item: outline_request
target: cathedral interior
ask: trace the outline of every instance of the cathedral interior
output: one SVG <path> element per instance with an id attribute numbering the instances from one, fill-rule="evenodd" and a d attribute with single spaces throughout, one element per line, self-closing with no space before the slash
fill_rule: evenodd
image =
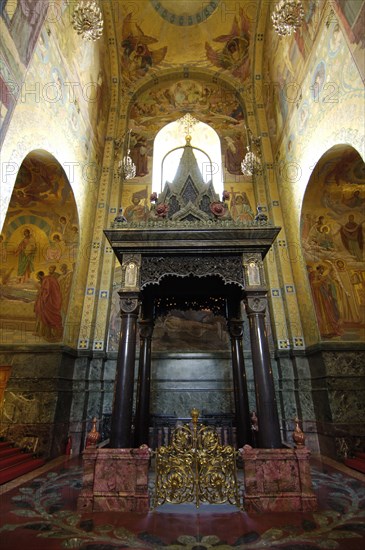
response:
<path id="1" fill-rule="evenodd" d="M 91 37 L 74 16 L 84 2 L 64 0 L 2 0 L 0 58 L 1 107 L 0 436 L 48 461 L 72 452 L 73 457 L 82 455 L 95 417 L 101 437 L 118 447 L 157 446 L 163 435 L 197 408 L 203 420 L 219 427 L 231 442 L 268 448 L 293 444 L 292 433 L 298 419 L 310 452 L 339 462 L 365 451 L 365 375 L 364 371 L 365 297 L 364 228 L 365 217 L 364 0 L 304 0 L 301 21 L 293 33 L 280 36 L 272 22 L 275 0 L 179 0 L 100 0 L 90 3 L 100 9 L 102 23 Z M 260 378 L 256 364 L 263 364 L 272 384 L 266 394 L 267 378 Z M 117 379 L 124 377 L 127 363 L 132 380 L 122 382 L 120 405 Z M 118 376 L 119 364 L 124 364 L 124 375 Z"/>

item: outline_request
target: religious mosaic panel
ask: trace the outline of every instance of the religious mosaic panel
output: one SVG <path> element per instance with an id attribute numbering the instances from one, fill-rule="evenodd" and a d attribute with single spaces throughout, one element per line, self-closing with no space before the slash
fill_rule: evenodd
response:
<path id="1" fill-rule="evenodd" d="M 0 4 L 1 40 L 0 50 L 1 54 L 0 67 L 0 143 L 2 142 L 11 117 L 12 111 L 20 92 L 25 72 L 31 58 L 48 9 L 49 0 L 20 0 L 16 2 L 9 0 L 3 0 Z"/>
<path id="2" fill-rule="evenodd" d="M 242 84 L 249 76 L 251 65 L 252 33 L 253 21 L 249 3 L 229 0 L 225 2 L 202 2 L 191 0 L 176 2 L 162 2 L 114 3 L 114 10 L 118 12 L 118 34 L 121 38 L 121 63 L 124 85 L 131 89 L 144 77 L 156 74 L 156 69 L 164 69 L 179 68 L 188 63 L 190 67 L 201 67 L 209 64 L 213 70 L 235 79 Z M 204 28 L 199 24 L 204 22 Z"/>
<path id="3" fill-rule="evenodd" d="M 349 147 L 336 146 L 316 166 L 308 186 L 303 205 L 301 225 L 302 244 L 320 333 L 323 339 L 363 340 L 364 336 L 365 320 L 365 270 L 364 245 L 365 165 L 357 151 Z"/>
<path id="4" fill-rule="evenodd" d="M 358 102 L 357 70 L 363 78 L 365 73 L 364 54 L 365 44 L 360 29 L 364 27 L 365 13 L 365 3 L 361 0 L 336 0 L 332 2 L 313 2 L 309 0 L 303 2 L 305 14 L 301 27 L 291 36 L 283 40 L 274 32 L 269 22 L 269 39 L 265 42 L 274 55 L 266 55 L 263 67 L 263 88 L 262 99 L 266 109 L 270 136 L 275 147 L 282 135 L 282 131 L 292 114 L 296 119 L 292 134 L 288 132 L 287 144 L 291 143 L 291 157 L 312 136 L 315 126 L 320 126 L 325 112 L 343 100 L 345 95 L 351 94 L 351 102 Z M 316 43 L 317 53 L 315 62 L 308 65 L 321 20 L 324 26 L 320 41 Z M 352 108 L 349 109 L 347 123 L 351 125 L 356 118 L 352 118 Z M 350 49 L 351 58 L 347 57 Z"/>
<path id="5" fill-rule="evenodd" d="M 44 151 L 37 151 L 27 156 L 20 168 L 0 238 L 1 250 L 1 283 L 0 290 L 2 343 L 41 343 L 62 341 L 67 317 L 74 268 L 78 253 L 79 231 L 77 212 L 72 190 L 62 168 L 54 158 Z"/>

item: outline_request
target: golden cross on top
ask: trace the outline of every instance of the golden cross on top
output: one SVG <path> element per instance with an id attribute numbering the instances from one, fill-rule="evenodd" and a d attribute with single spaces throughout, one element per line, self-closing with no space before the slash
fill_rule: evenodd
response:
<path id="1" fill-rule="evenodd" d="M 191 139 L 190 134 L 190 132 L 193 126 L 199 122 L 198 120 L 193 117 L 190 113 L 186 113 L 183 117 L 179 119 L 179 123 L 183 125 L 184 127 L 184 131 L 186 135 L 186 139 L 187 138 Z"/>

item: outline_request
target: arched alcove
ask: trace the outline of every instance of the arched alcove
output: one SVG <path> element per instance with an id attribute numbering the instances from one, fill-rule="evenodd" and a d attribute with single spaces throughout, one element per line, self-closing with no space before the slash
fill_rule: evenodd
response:
<path id="1" fill-rule="evenodd" d="M 1 328 L 3 335 L 3 341 L 9 344 L 39 344 L 62 341 L 67 325 L 67 316 L 75 263 L 77 259 L 79 238 L 79 229 L 77 208 L 70 184 L 62 167 L 55 157 L 43 150 L 34 150 L 25 157 L 19 169 L 7 213 L 1 237 Z"/>
<path id="2" fill-rule="evenodd" d="M 310 178 L 304 197 L 301 218 L 301 241 L 321 340 L 335 340 L 358 341 L 363 340 L 365 325 L 364 319 L 365 305 L 364 297 L 365 279 L 364 246 L 365 165 L 359 153 L 352 147 L 340 144 L 333 147 L 324 154 L 316 165 Z"/>

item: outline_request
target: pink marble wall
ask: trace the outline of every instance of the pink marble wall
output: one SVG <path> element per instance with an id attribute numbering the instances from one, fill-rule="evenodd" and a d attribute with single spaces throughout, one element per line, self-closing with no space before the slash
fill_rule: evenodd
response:
<path id="1" fill-rule="evenodd" d="M 78 510 L 86 512 L 98 511 L 145 512 L 149 510 L 148 484 L 148 473 L 150 457 L 150 451 L 146 445 L 136 449 L 130 449 L 86 448 L 83 454 L 83 487 L 78 500 Z"/>
<path id="2" fill-rule="evenodd" d="M 291 449 L 258 449 L 245 445 L 242 451 L 245 490 L 244 505 L 247 512 L 255 513 L 270 511 L 274 512 L 287 511 L 312 511 L 317 509 L 317 499 L 313 492 L 309 461 L 310 452 L 306 447 Z"/>
<path id="3" fill-rule="evenodd" d="M 245 491 L 244 500 L 245 510 L 249 513 L 292 511 L 313 511 L 317 509 L 317 500 L 312 488 L 312 484 L 309 460 L 310 452 L 306 447 L 291 449 L 258 449 L 245 445 L 242 451 Z M 146 445 L 136 449 L 115 449 L 88 447 L 83 454 L 83 487 L 78 500 L 78 512 L 112 511 L 142 513 L 149 511 L 148 478 L 150 451 Z"/>

